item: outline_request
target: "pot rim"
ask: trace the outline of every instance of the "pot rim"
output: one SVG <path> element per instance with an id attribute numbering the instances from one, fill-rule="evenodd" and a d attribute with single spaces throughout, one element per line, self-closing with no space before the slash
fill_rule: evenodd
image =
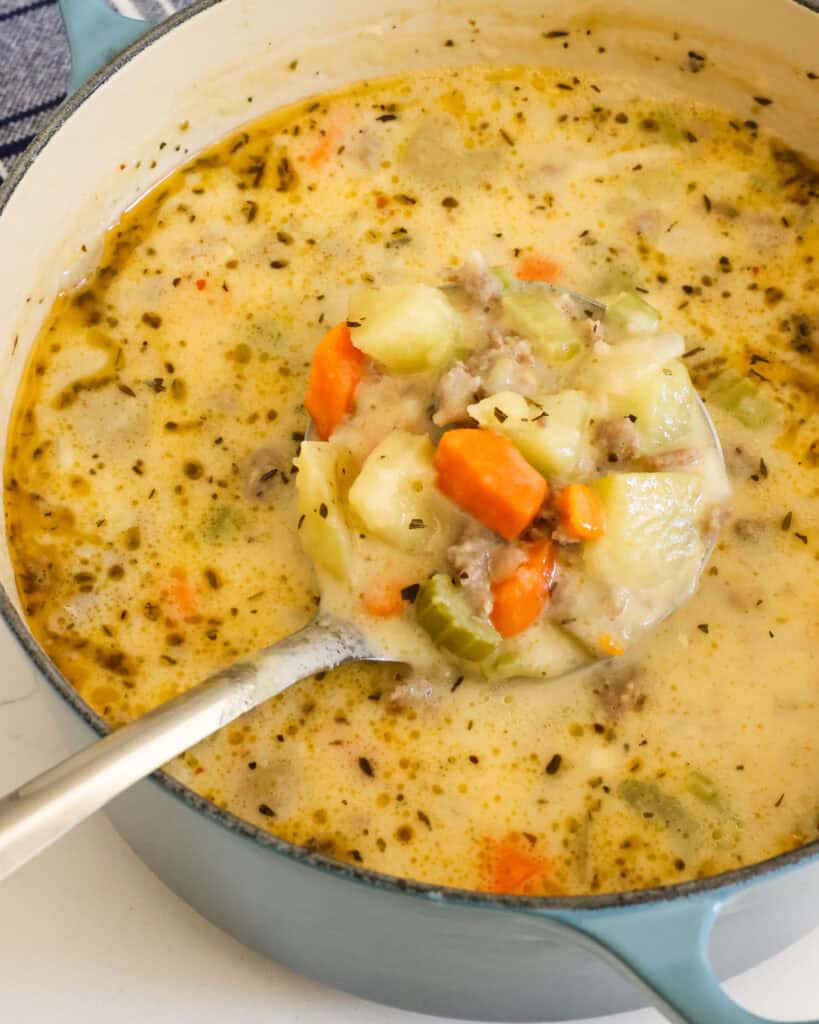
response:
<path id="1" fill-rule="evenodd" d="M 208 819 L 263 848 L 334 877 L 392 893 L 404 893 L 426 899 L 482 909 L 509 909 L 523 911 L 600 911 L 668 902 L 696 895 L 712 893 L 759 880 L 819 856 L 819 838 L 800 847 L 752 864 L 701 879 L 644 889 L 585 896 L 538 897 L 494 894 L 415 881 L 343 862 L 282 839 L 216 805 L 160 769 L 147 778 Z M 199 0 L 159 23 L 101 68 L 57 109 L 50 119 L 16 163 L 0 190 L 0 217 L 31 166 L 70 117 L 117 72 L 147 48 L 183 23 L 224 0 Z M 27 656 L 67 705 L 101 737 L 111 732 L 109 725 L 83 700 L 40 645 L 15 606 L 5 587 L 0 583 L 0 616 Z M 816 0 L 790 0 L 817 14 Z"/>

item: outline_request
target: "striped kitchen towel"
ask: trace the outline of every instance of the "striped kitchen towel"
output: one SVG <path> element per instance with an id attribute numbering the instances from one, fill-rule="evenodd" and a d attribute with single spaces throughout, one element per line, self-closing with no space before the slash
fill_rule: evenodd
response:
<path id="1" fill-rule="evenodd" d="M 70 69 L 70 59 L 64 30 L 56 0 L 0 0 L 0 183 L 6 177 L 13 164 L 65 98 Z M 160 18 L 190 4 L 194 0 L 111 0 L 112 6 L 121 13 L 133 17 Z"/>

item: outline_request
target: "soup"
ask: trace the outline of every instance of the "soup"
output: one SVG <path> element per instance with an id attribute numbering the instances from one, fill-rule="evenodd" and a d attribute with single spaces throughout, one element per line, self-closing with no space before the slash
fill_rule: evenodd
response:
<path id="1" fill-rule="evenodd" d="M 370 868 L 435 884 L 536 895 L 617 891 L 701 877 L 771 856 L 817 836 L 816 493 L 818 173 L 807 161 L 764 132 L 764 96 L 748 120 L 686 101 L 647 101 L 638 82 L 534 68 L 473 68 L 405 75 L 305 101 L 258 121 L 194 159 L 146 196 L 109 231 L 99 265 L 76 290 L 59 297 L 32 352 L 15 410 L 6 461 L 7 528 L 24 612 L 36 637 L 86 701 L 117 727 L 236 658 L 296 630 L 313 616 L 320 596 L 311 563 L 301 548 L 295 466 L 308 424 L 304 401 L 313 349 L 331 326 L 345 321 L 351 294 L 361 288 L 441 283 L 475 251 L 514 274 L 547 261 L 559 283 L 589 296 L 638 295 L 662 313 L 663 328 L 687 339 L 681 360 L 718 426 L 732 487 L 732 510 L 695 595 L 647 636 L 581 677 L 489 681 L 440 661 L 421 674 L 386 665 L 355 665 L 306 681 L 175 760 L 168 770 L 203 796 L 283 838 Z M 385 433 L 401 424 L 388 397 L 381 403 Z"/>

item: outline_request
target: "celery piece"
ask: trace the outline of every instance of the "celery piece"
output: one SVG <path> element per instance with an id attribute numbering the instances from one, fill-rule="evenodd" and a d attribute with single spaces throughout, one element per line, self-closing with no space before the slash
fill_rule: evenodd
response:
<path id="1" fill-rule="evenodd" d="M 715 782 L 708 776 L 698 770 L 690 770 L 687 775 L 684 784 L 686 791 L 699 800 L 705 803 L 717 806 L 721 804 L 720 792 Z"/>
<path id="2" fill-rule="evenodd" d="M 501 299 L 501 327 L 518 335 L 530 342 L 537 356 L 547 364 L 565 362 L 575 357 L 581 351 L 581 345 L 571 321 L 554 303 L 553 293 L 545 286 L 536 282 L 516 285 L 513 289 L 505 291 Z"/>
<path id="3" fill-rule="evenodd" d="M 497 265 L 490 268 L 491 273 L 496 277 L 504 289 L 512 289 L 515 285 L 515 280 L 508 268 L 501 265 Z"/>
<path id="4" fill-rule="evenodd" d="M 422 584 L 414 605 L 416 621 L 429 635 L 435 645 L 444 648 L 460 658 L 478 662 L 489 656 L 496 647 L 500 639 L 492 625 L 480 619 L 472 613 L 464 597 L 446 574 L 437 574 Z"/>
<path id="5" fill-rule="evenodd" d="M 696 823 L 683 806 L 676 798 L 662 791 L 656 784 L 628 776 L 620 782 L 617 788 L 617 794 L 636 811 L 644 817 L 649 816 L 659 824 L 676 832 L 683 837 L 688 838 L 696 831 Z"/>
<path id="6" fill-rule="evenodd" d="M 687 371 L 681 362 L 674 361 L 642 377 L 629 392 L 612 400 L 613 411 L 631 417 L 641 442 L 641 451 L 645 454 L 653 454 L 673 447 L 688 431 L 696 401 L 696 396 Z"/>
<path id="7" fill-rule="evenodd" d="M 303 442 L 295 462 L 299 471 L 296 478 L 297 506 L 300 518 L 299 535 L 303 548 L 316 567 L 325 570 L 338 579 L 348 578 L 351 542 L 346 522 L 342 511 L 344 495 L 353 474 L 352 456 L 346 450 L 327 442 Z"/>
<path id="8" fill-rule="evenodd" d="M 696 578 L 703 552 L 703 543 L 697 525 L 702 500 L 703 482 L 699 475 L 680 472 L 655 473 L 612 474 L 595 481 L 592 486 L 603 502 L 606 516 L 606 533 L 600 540 L 584 546 L 584 565 L 593 576 L 613 586 L 631 590 L 673 582 L 679 587 Z"/>
<path id="9" fill-rule="evenodd" d="M 462 353 L 461 319 L 440 289 L 419 284 L 356 290 L 350 298 L 348 316 L 353 344 L 393 373 L 410 373 L 444 367 Z"/>
<path id="10" fill-rule="evenodd" d="M 517 637 L 503 641 L 493 654 L 481 666 L 482 672 L 488 679 L 499 680 L 518 677 L 537 679 L 548 679 L 575 669 L 589 661 L 590 656 L 584 647 L 578 643 L 570 633 L 556 623 L 546 622 L 533 626 Z"/>
<path id="11" fill-rule="evenodd" d="M 349 491 L 349 504 L 366 528 L 382 540 L 405 552 L 429 555 L 433 559 L 441 558 L 452 541 L 459 517 L 455 509 L 437 489 L 433 444 L 427 436 L 396 430 L 387 435 L 369 455 Z"/>
<path id="12" fill-rule="evenodd" d="M 588 400 L 582 392 L 567 390 L 557 394 L 544 396 L 537 402 L 530 402 L 521 395 L 511 391 L 500 392 L 468 407 L 468 412 L 481 426 L 506 436 L 513 442 L 530 464 L 545 476 L 554 475 L 570 481 L 575 475 L 579 465 L 590 450 L 590 409 Z"/>
<path id="13" fill-rule="evenodd" d="M 757 429 L 768 425 L 776 418 L 776 409 L 774 403 L 751 381 L 732 371 L 725 371 L 714 380 L 707 394 L 709 401 L 732 415 L 747 427 Z"/>
<path id="14" fill-rule="evenodd" d="M 208 542 L 214 543 L 238 532 L 244 524 L 245 518 L 242 510 L 232 505 L 218 504 L 208 509 L 202 521 L 202 529 L 204 537 Z"/>
<path id="15" fill-rule="evenodd" d="M 592 278 L 587 287 L 589 296 L 616 295 L 623 291 L 632 291 L 638 281 L 637 270 L 633 267 L 626 267 L 619 265 L 604 265 Z"/>
<path id="16" fill-rule="evenodd" d="M 660 312 L 639 296 L 636 292 L 628 291 L 621 291 L 617 296 L 605 300 L 607 307 L 605 317 L 607 321 L 630 333 L 643 333 L 652 332 L 656 330 L 662 317 Z"/>

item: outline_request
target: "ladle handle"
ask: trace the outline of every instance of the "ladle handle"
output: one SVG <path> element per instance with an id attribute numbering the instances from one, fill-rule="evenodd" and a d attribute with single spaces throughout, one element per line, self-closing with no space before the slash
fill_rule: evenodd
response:
<path id="1" fill-rule="evenodd" d="M 198 685 L 89 746 L 0 799 L 0 879 L 6 877 L 132 785 L 223 726 L 307 676 L 351 660 L 371 656 L 362 637 L 346 625 L 325 617 L 247 660 L 216 673 Z"/>

